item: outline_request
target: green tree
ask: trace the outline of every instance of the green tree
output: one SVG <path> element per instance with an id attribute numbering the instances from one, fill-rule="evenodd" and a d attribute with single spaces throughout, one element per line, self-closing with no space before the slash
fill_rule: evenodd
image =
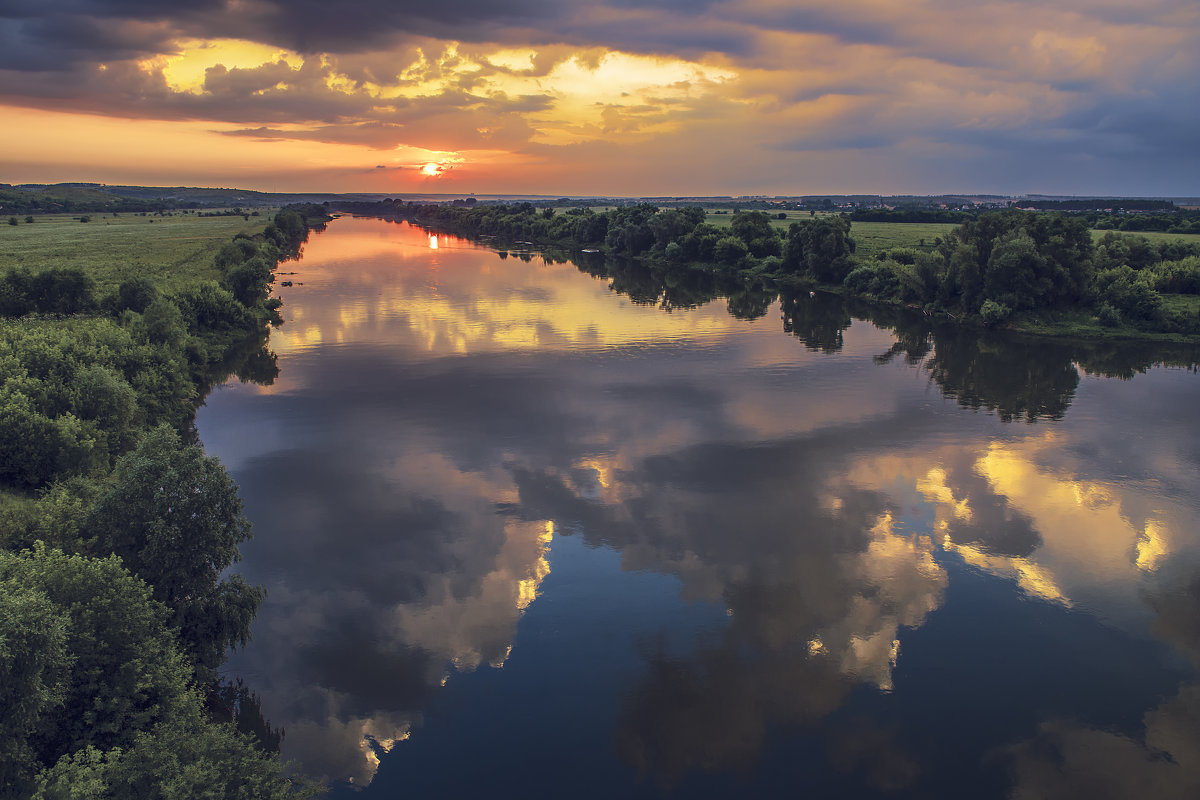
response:
<path id="1" fill-rule="evenodd" d="M 182 314 L 175 304 L 163 297 L 156 297 L 144 310 L 140 319 L 134 327 L 136 333 L 149 343 L 165 345 L 173 349 L 179 348 L 187 337 L 188 331 Z"/>
<path id="2" fill-rule="evenodd" d="M 790 272 L 803 272 L 818 281 L 830 283 L 841 283 L 850 271 L 850 257 L 855 249 L 854 241 L 850 237 L 850 219 L 840 215 L 819 218 L 804 222 L 794 222 L 789 227 L 783 251 L 783 268 Z"/>
<path id="3" fill-rule="evenodd" d="M 130 746 L 105 752 L 90 746 L 64 758 L 40 777 L 34 800 L 227 800 L 300 800 L 317 796 L 319 787 L 302 780 L 288 778 L 280 761 L 257 749 L 251 739 L 226 724 L 207 724 L 197 711 L 198 703 L 191 703 L 152 729 L 138 733 Z"/>
<path id="4" fill-rule="evenodd" d="M 19 791 L 28 785 L 37 767 L 37 758 L 30 741 L 30 734 L 39 728 L 44 716 L 62 706 L 71 659 L 67 644 L 69 620 L 44 593 L 25 585 L 0 585 L 0 786 Z M 10 794 L 0 788 L 0 797 Z"/>
<path id="5" fill-rule="evenodd" d="M 141 313 L 158 297 L 158 291 L 156 285 L 149 277 L 139 276 L 122 281 L 118 288 L 113 310 L 118 313 L 126 309 Z"/>
<path id="6" fill-rule="evenodd" d="M 40 674 L 43 687 L 55 686 L 51 692 L 23 712 L 27 717 L 36 710 L 37 724 L 25 729 L 24 745 L 40 765 L 52 765 L 62 756 L 89 745 L 104 749 L 129 745 L 138 730 L 148 729 L 184 698 L 187 670 L 164 623 L 167 612 L 150 598 L 149 588 L 126 570 L 117 557 L 98 559 L 69 555 L 40 545 L 21 553 L 0 552 L 0 595 L 44 598 L 30 636 L 41 639 L 52 647 L 42 664 L 31 664 L 18 652 L 14 661 L 29 684 L 31 674 Z M 65 621 L 63 645 L 70 657 L 62 657 L 55 645 L 59 617 Z M 6 751 L 14 749 L 10 738 Z"/>
<path id="7" fill-rule="evenodd" d="M 1038 308 L 1046 303 L 1053 289 L 1050 279 L 1048 259 L 1040 253 L 1033 239 L 1026 232 L 1015 230 L 997 237 L 993 244 L 992 251 L 984 270 L 984 294 L 986 298 L 1014 309 Z"/>
<path id="8" fill-rule="evenodd" d="M 241 304 L 248 307 L 253 306 L 265 299 L 268 285 L 271 280 L 275 263 L 274 259 L 263 255 L 256 255 L 230 269 L 224 280 L 226 286 Z"/>
<path id="9" fill-rule="evenodd" d="M 727 236 L 718 240 L 715 244 L 713 254 L 714 260 L 721 265 L 732 267 L 740 266 L 749 254 L 749 248 L 741 238 L 734 236 Z"/>
<path id="10" fill-rule="evenodd" d="M 780 238 L 770 223 L 770 219 L 766 213 L 749 211 L 745 212 L 740 211 L 733 214 L 731 221 L 731 232 L 745 243 L 750 253 L 758 259 L 770 255 L 780 256 L 782 250 Z"/>
<path id="11" fill-rule="evenodd" d="M 222 572 L 241 557 L 237 546 L 250 537 L 250 525 L 243 515 L 235 484 L 217 459 L 205 456 L 199 445 L 185 445 L 173 430 L 164 424 L 148 432 L 135 450 L 118 460 L 111 479 L 101 489 L 81 524 L 82 535 L 93 540 L 96 551 L 120 555 L 127 567 L 153 587 L 153 598 L 172 610 L 168 624 L 177 631 L 184 651 L 202 674 L 216 669 L 229 646 L 243 644 L 248 637 L 250 624 L 263 595 L 260 589 L 246 585 L 239 575 L 221 579 Z"/>
<path id="12" fill-rule="evenodd" d="M 648 220 L 648 224 L 655 238 L 655 247 L 660 250 L 665 249 L 669 244 L 674 242 L 691 232 L 702 219 L 698 220 L 694 215 L 690 215 L 680 210 L 670 209 L 656 214 Z"/>

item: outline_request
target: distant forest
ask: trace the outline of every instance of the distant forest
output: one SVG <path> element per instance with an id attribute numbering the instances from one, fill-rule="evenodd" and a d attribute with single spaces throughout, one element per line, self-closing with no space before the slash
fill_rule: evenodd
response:
<path id="1" fill-rule="evenodd" d="M 776 212 L 787 210 L 848 213 L 853 221 L 959 224 L 987 212 L 1011 206 L 1041 211 L 1053 211 L 1082 216 L 1092 228 L 1136 232 L 1200 233 L 1200 210 L 1176 206 L 1172 201 L 1134 198 L 1017 199 L 995 196 L 897 196 L 850 195 L 783 198 L 610 198 L 564 198 L 537 200 L 537 208 L 620 207 L 649 203 L 661 208 L 701 207 L 707 210 Z M 84 183 L 0 185 L 0 216 L 61 213 L 146 213 L 187 209 L 249 208 L 309 203 L 331 203 L 340 208 L 358 202 L 370 206 L 378 195 L 314 193 L 272 193 L 249 190 L 217 188 L 116 186 Z M 481 203 L 474 197 L 451 201 L 453 205 L 470 207 Z"/>

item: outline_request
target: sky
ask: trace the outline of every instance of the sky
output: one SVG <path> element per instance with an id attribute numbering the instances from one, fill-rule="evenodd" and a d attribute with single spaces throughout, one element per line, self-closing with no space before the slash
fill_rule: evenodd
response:
<path id="1" fill-rule="evenodd" d="M 504 193 L 634 196 L 962 193 L 1200 196 L 1200 6 L 1198 0 L 840 0 L 436 0 L 190 0 L 186 5 L 146 0 L 0 0 L 0 183 L 87 181 L 117 184 L 223 186 L 273 191 Z"/>

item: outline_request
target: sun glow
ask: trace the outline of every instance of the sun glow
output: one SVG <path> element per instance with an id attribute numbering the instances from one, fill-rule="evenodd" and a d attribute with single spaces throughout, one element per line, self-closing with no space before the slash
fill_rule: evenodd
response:
<path id="1" fill-rule="evenodd" d="M 419 169 L 423 175 L 429 177 L 438 177 L 445 171 L 442 165 L 435 163 L 427 163 Z"/>
<path id="2" fill-rule="evenodd" d="M 294 70 L 298 70 L 304 65 L 304 57 L 292 51 L 250 41 L 235 39 L 186 39 L 176 42 L 177 51 L 172 54 L 166 54 L 140 62 L 142 69 L 148 71 L 159 67 L 169 86 L 178 91 L 196 94 L 203 92 L 208 70 L 220 66 L 230 69 L 252 69 L 268 65 L 283 64 Z"/>

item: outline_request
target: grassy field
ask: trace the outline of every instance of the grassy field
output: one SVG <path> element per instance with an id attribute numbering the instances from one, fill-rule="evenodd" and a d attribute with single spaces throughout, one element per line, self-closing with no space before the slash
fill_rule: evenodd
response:
<path id="1" fill-rule="evenodd" d="M 925 246 L 931 248 L 936 237 L 943 237 L 957 225 L 948 223 L 853 222 L 850 235 L 856 242 L 856 257 L 865 260 L 874 258 L 877 253 L 897 247 L 920 247 L 923 239 Z M 772 226 L 785 230 L 792 222 L 812 220 L 809 211 L 770 212 Z M 719 214 L 710 211 L 705 221 L 716 226 L 727 226 L 731 224 L 732 212 Z M 786 213 L 786 219 L 777 219 L 778 213 Z"/>
<path id="2" fill-rule="evenodd" d="M 1200 314 L 1200 295 L 1167 294 L 1163 292 L 1162 297 L 1166 311 L 1170 315 L 1178 315 L 1195 318 Z"/>
<path id="3" fill-rule="evenodd" d="M 137 276 L 151 276 L 167 294 L 199 279 L 216 279 L 218 275 L 212 263 L 216 251 L 238 233 L 254 234 L 263 230 L 272 218 L 272 212 L 260 210 L 260 216 L 246 220 L 239 216 L 204 217 L 178 214 L 171 216 L 109 215 L 91 214 L 91 222 L 81 223 L 78 216 L 60 215 L 35 216 L 33 224 L 21 221 L 15 227 L 0 219 L 0 271 L 22 265 L 34 270 L 57 266 L 72 266 L 84 269 L 95 281 L 100 295 L 114 288 L 123 280 Z"/>
<path id="4" fill-rule="evenodd" d="M 787 211 L 773 211 L 765 212 L 770 218 L 771 226 L 785 231 L 792 222 L 806 221 L 814 218 L 808 211 L 789 210 Z M 733 209 L 709 209 L 704 221 L 718 227 L 727 227 L 731 225 L 733 213 Z M 777 218 L 780 213 L 786 214 L 784 219 Z M 827 212 L 817 212 L 816 216 L 822 216 Z"/>
<path id="5" fill-rule="evenodd" d="M 873 258 L 877 253 L 896 247 L 909 247 L 920 248 L 922 239 L 927 247 L 932 246 L 934 238 L 944 237 L 958 225 L 947 223 L 852 222 L 851 235 L 857 245 L 856 256 L 863 259 Z M 1117 232 L 1124 236 L 1140 236 L 1154 242 L 1182 240 L 1191 243 L 1200 243 L 1200 234 L 1177 234 L 1150 232 Z M 1092 230 L 1093 239 L 1098 240 L 1108 231 Z"/>
<path id="6" fill-rule="evenodd" d="M 856 243 L 855 256 L 860 259 L 873 259 L 877 253 L 899 247 L 932 247 L 936 237 L 944 237 L 958 225 L 950 223 L 905 223 L 883 222 L 852 222 L 850 235 Z"/>
<path id="7" fill-rule="evenodd" d="M 1165 241 L 1172 241 L 1181 240 L 1190 243 L 1200 243 L 1200 234 L 1188 234 L 1153 232 L 1128 232 L 1116 231 L 1117 235 L 1128 236 L 1138 236 L 1143 237 L 1154 243 Z M 1111 231 L 1099 230 L 1092 231 L 1094 241 L 1098 241 L 1102 236 Z"/>

